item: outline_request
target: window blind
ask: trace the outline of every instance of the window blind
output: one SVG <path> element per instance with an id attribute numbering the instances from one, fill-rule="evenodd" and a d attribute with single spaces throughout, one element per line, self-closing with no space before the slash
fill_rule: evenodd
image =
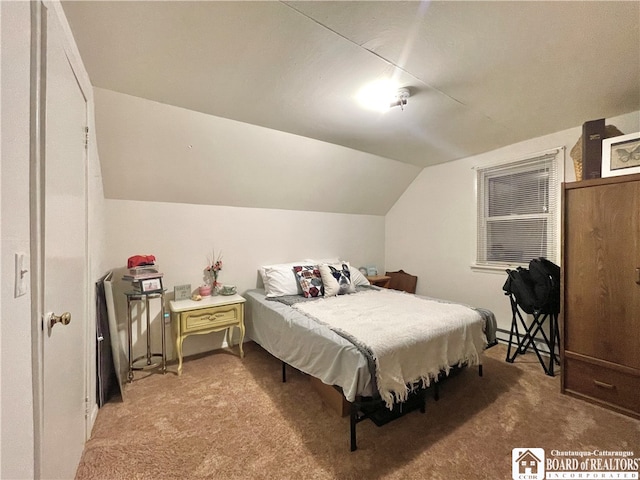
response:
<path id="1" fill-rule="evenodd" d="M 523 160 L 495 166 L 476 168 L 477 179 L 478 209 L 477 265 L 504 266 L 528 264 L 531 259 L 541 256 L 558 263 L 558 233 L 559 197 L 558 158 L 559 149 L 554 151 Z"/>

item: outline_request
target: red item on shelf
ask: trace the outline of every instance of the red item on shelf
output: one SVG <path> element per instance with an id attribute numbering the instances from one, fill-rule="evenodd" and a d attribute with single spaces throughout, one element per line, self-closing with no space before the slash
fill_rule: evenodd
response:
<path id="1" fill-rule="evenodd" d="M 128 258 L 127 268 L 130 268 L 143 265 L 151 265 L 155 264 L 155 257 L 152 255 L 135 255 Z"/>

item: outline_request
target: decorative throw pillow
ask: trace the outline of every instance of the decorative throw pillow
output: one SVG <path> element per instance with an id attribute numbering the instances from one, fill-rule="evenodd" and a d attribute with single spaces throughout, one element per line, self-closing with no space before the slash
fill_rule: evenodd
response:
<path id="1" fill-rule="evenodd" d="M 350 267 L 347 261 L 342 263 L 330 265 L 328 264 L 319 265 L 318 269 L 320 272 L 324 289 L 324 296 L 332 296 L 350 293 L 355 293 L 356 289 L 351 280 Z"/>
<path id="2" fill-rule="evenodd" d="M 320 272 L 317 266 L 313 265 L 309 265 L 305 266 L 294 266 L 293 270 L 296 275 L 297 280 L 305 297 L 318 297 L 323 295 L 323 284 Z"/>

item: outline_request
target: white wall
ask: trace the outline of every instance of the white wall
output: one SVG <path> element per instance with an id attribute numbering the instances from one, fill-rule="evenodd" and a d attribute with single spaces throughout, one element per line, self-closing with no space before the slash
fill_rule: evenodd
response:
<path id="1" fill-rule="evenodd" d="M 418 276 L 417 293 L 463 302 L 471 305 L 489 308 L 496 314 L 499 328 L 508 330 L 510 326 L 511 312 L 508 298 L 502 293 L 502 286 L 506 278 L 506 272 L 488 273 L 472 271 L 470 267 L 475 258 L 476 218 L 475 177 L 472 167 L 517 159 L 545 150 L 562 146 L 566 147 L 565 166 L 566 181 L 575 181 L 575 170 L 569 153 L 581 134 L 581 126 L 530 140 L 489 152 L 450 163 L 425 168 L 387 214 L 385 228 L 385 262 L 388 270 L 402 269 Z M 615 125 L 624 133 L 640 132 L 640 111 L 609 119 L 605 123 Z"/>
<path id="2" fill-rule="evenodd" d="M 32 368 L 32 326 L 29 294 L 14 299 L 14 252 L 30 253 L 29 208 L 29 165 L 30 45 L 30 2 L 0 2 L 1 20 L 1 111 L 2 119 L 1 134 L 2 154 L 1 160 L 2 280 L 0 329 L 1 333 L 1 367 L 0 376 L 2 387 L 1 402 L 1 453 L 0 478 L 23 479 L 34 478 L 34 450 Z"/>
<path id="3" fill-rule="evenodd" d="M 120 281 L 128 257 L 138 254 L 154 254 L 164 276 L 164 286 L 169 289 L 167 300 L 171 299 L 175 284 L 191 284 L 193 290 L 203 282 L 203 270 L 214 248 L 223 255 L 223 268 L 218 281 L 237 285 L 239 294 L 258 285 L 257 268 L 261 265 L 293 261 L 309 258 L 339 257 L 357 266 L 376 264 L 382 267 L 384 263 L 384 217 L 379 216 L 185 204 L 118 200 L 107 200 L 107 264 L 117 272 L 114 276 L 118 306 L 118 321 L 123 329 L 126 324 L 126 298 L 122 293 L 128 284 Z M 192 336 L 185 341 L 183 350 L 185 356 L 222 346 L 223 334 L 214 333 L 206 336 Z M 152 340 L 159 342 L 159 303 L 152 301 Z M 136 348 L 145 349 L 135 338 Z M 173 351 L 172 341 L 167 350 Z"/>
<path id="4" fill-rule="evenodd" d="M 384 215 L 420 171 L 419 167 L 305 137 L 189 110 L 95 87 L 98 140 L 103 167 L 106 197 L 114 199 L 217 205 L 358 214 Z"/>

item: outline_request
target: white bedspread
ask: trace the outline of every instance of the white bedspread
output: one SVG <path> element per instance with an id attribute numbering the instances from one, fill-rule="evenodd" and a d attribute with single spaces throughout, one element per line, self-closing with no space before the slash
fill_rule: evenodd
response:
<path id="1" fill-rule="evenodd" d="M 345 334 L 371 353 L 376 365 L 376 379 L 379 392 L 387 407 L 391 408 L 394 402 L 406 400 L 410 391 L 409 385 L 419 381 L 427 387 L 443 369 L 447 374 L 451 366 L 466 363 L 473 365 L 480 364 L 480 354 L 486 346 L 486 338 L 483 332 L 484 321 L 479 313 L 466 306 L 435 301 L 391 290 L 373 290 L 354 294 L 323 298 L 317 301 L 294 304 L 293 308 Z"/>

